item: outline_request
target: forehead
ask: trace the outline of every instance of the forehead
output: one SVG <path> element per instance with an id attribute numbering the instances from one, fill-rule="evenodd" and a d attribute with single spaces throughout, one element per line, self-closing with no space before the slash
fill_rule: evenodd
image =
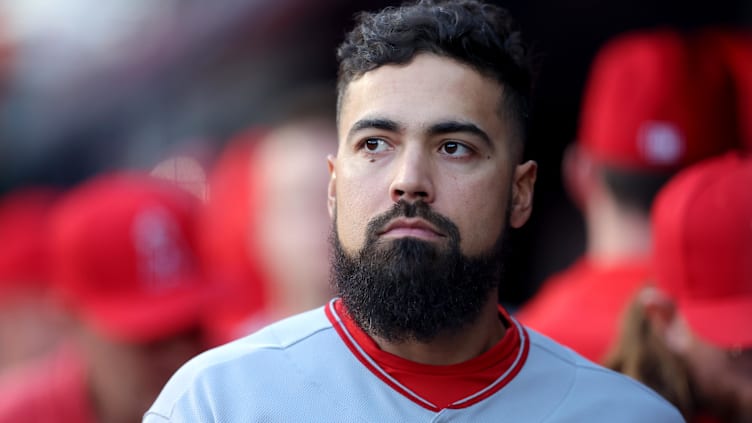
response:
<path id="1" fill-rule="evenodd" d="M 431 54 L 420 54 L 407 64 L 382 66 L 366 73 L 348 84 L 342 100 L 338 130 L 340 139 L 344 139 L 353 123 L 365 118 L 382 117 L 405 123 L 409 126 L 426 126 L 442 120 L 460 120 L 474 123 L 490 133 L 503 130 L 505 126 L 502 121 L 501 109 L 503 88 L 498 82 L 481 74 L 471 67 L 452 59 Z"/>

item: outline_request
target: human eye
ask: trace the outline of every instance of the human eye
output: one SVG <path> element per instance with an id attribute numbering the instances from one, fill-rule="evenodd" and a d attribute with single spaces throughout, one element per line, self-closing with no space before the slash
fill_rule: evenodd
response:
<path id="1" fill-rule="evenodd" d="M 375 154 L 383 152 L 389 150 L 390 146 L 383 138 L 365 138 L 359 145 L 360 149 L 368 153 Z"/>
<path id="2" fill-rule="evenodd" d="M 439 153 L 449 156 L 453 158 L 461 158 L 468 157 L 474 152 L 471 148 L 464 144 L 456 141 L 447 141 L 442 143 L 439 149 Z"/>

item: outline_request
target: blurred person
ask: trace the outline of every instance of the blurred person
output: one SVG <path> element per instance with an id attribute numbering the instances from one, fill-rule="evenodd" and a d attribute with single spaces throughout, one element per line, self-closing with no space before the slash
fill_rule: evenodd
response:
<path id="1" fill-rule="evenodd" d="M 48 216 L 59 194 L 56 189 L 38 186 L 19 188 L 2 196 L 0 200 L 0 290 L 0 372 L 48 352 L 55 346 L 60 337 L 61 321 L 49 292 L 47 229 Z"/>
<path id="2" fill-rule="evenodd" d="M 252 148 L 263 132 L 257 129 L 248 129 L 241 134 L 236 135 L 223 150 L 219 158 L 209 169 L 208 180 L 210 194 L 205 208 L 199 219 L 199 234 L 202 259 L 210 276 L 219 284 L 227 287 L 233 293 L 227 303 L 209 318 L 214 345 L 225 343 L 239 336 L 243 326 L 257 315 L 261 316 L 266 300 L 266 287 L 259 270 L 258 255 L 252 253 L 248 239 L 249 235 L 246 229 L 255 209 L 250 199 L 254 197 L 251 170 L 249 166 Z"/>
<path id="3" fill-rule="evenodd" d="M 654 243 L 654 284 L 642 289 L 631 306 L 617 347 L 608 361 L 609 366 L 642 381 L 670 400 L 679 408 L 689 423 L 710 422 L 745 423 L 752 422 L 752 198 L 748 188 L 752 182 L 752 158 L 733 153 L 708 160 L 679 173 L 658 195 L 652 215 Z"/>
<path id="4" fill-rule="evenodd" d="M 68 338 L 60 349 L 48 357 L 7 374 L 0 382 L 0 422 L 133 422 L 139 420 L 170 375 L 184 362 L 204 349 L 202 325 L 207 308 L 217 307 L 217 295 L 204 277 L 196 259 L 196 220 L 199 204 L 197 199 L 175 186 L 145 175 L 120 173 L 99 176 L 66 193 L 52 213 L 50 223 L 51 279 L 61 302 L 69 313 L 67 330 Z"/>
<path id="5" fill-rule="evenodd" d="M 733 79 L 736 96 L 737 117 L 743 142 L 746 149 L 752 150 L 752 30 L 746 30 L 727 28 L 723 29 L 709 30 L 705 33 L 707 49 L 717 49 L 723 55 Z"/>
<path id="6" fill-rule="evenodd" d="M 562 166 L 564 181 L 570 196 L 583 213 L 586 230 L 586 252 L 566 269 L 551 276 L 541 286 L 539 292 L 520 309 L 517 315 L 521 322 L 566 345 L 594 361 L 601 361 L 618 332 L 618 322 L 630 299 L 649 275 L 650 234 L 649 211 L 656 192 L 678 169 L 704 158 L 720 153 L 738 144 L 729 81 L 721 59 L 703 54 L 692 37 L 667 29 L 625 33 L 607 43 L 596 56 L 585 91 L 577 141 L 566 150 Z"/>
<path id="7" fill-rule="evenodd" d="M 332 295 L 329 285 L 328 246 L 327 237 L 330 227 L 330 222 L 325 201 L 328 183 L 325 158 L 337 150 L 337 135 L 334 117 L 330 119 L 312 119 L 287 122 L 271 129 L 255 148 L 251 159 L 254 179 L 260 184 L 255 203 L 256 222 L 251 222 L 252 237 L 249 242 L 256 243 L 256 250 L 264 264 L 264 270 L 270 282 L 268 300 L 272 321 L 325 304 Z"/>
<path id="8" fill-rule="evenodd" d="M 330 226 L 325 200 L 328 181 L 325 158 L 336 150 L 337 136 L 333 111 L 329 114 L 325 99 L 315 104 L 324 106 L 295 112 L 265 129 L 249 129 L 232 140 L 217 163 L 210 181 L 211 197 L 203 219 L 202 232 L 210 267 L 222 280 L 235 288 L 238 293 L 232 305 L 228 304 L 214 316 L 218 343 L 225 342 L 248 334 L 273 321 L 325 304 L 332 294 L 329 284 L 328 249 L 327 236 Z M 330 102 L 334 104 L 334 91 L 327 91 Z"/>
<path id="9" fill-rule="evenodd" d="M 362 15 L 339 49 L 338 112 L 339 149 L 329 160 L 328 206 L 331 217 L 332 279 L 338 295 L 326 305 L 269 325 L 253 334 L 195 358 L 174 375 L 146 416 L 144 422 L 350 421 L 463 422 L 506 421 L 589 422 L 681 422 L 679 412 L 653 392 L 633 380 L 588 362 L 577 354 L 519 325 L 498 303 L 505 230 L 522 226 L 530 216 L 537 163 L 522 160 L 531 80 L 527 50 L 507 11 L 494 5 L 457 0 L 419 2 Z"/>

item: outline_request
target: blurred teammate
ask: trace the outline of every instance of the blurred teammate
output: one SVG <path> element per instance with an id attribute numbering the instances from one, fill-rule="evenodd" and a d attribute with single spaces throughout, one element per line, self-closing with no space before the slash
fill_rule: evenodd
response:
<path id="1" fill-rule="evenodd" d="M 706 48 L 715 50 L 722 54 L 733 78 L 736 95 L 737 116 L 741 135 L 746 150 L 752 151 L 752 30 L 717 29 L 707 31 L 703 34 L 706 39 Z"/>
<path id="2" fill-rule="evenodd" d="M 659 193 L 652 216 L 655 249 L 653 261 L 655 273 L 654 285 L 641 291 L 631 308 L 617 349 L 609 361 L 610 366 L 648 384 L 677 405 L 690 423 L 715 422 L 739 423 L 752 421 L 752 259 L 752 195 L 748 189 L 752 181 L 752 158 L 733 153 L 695 165 L 679 174 Z"/>
<path id="3" fill-rule="evenodd" d="M 648 276 L 650 241 L 649 210 L 656 192 L 675 171 L 695 161 L 724 151 L 738 144 L 729 80 L 720 58 L 703 55 L 690 39 L 670 30 L 656 30 L 625 34 L 609 42 L 596 56 L 585 92 L 577 141 L 566 153 L 563 164 L 564 179 L 570 195 L 585 217 L 586 236 L 586 253 L 568 268 L 545 281 L 539 293 L 520 310 L 517 316 L 523 323 L 571 347 L 591 360 L 601 361 L 617 333 L 619 320 L 628 302 Z"/>
<path id="4" fill-rule="evenodd" d="M 137 422 L 169 376 L 178 366 L 204 348 L 201 326 L 206 308 L 216 307 L 216 295 L 196 265 L 196 219 L 199 204 L 197 199 L 177 187 L 144 175 L 118 174 L 98 177 L 67 193 L 53 212 L 50 224 L 51 279 L 70 314 L 67 343 L 49 358 L 8 374 L 0 383 L 0 422 Z"/>
<path id="5" fill-rule="evenodd" d="M 208 264 L 215 275 L 237 290 L 233 304 L 227 304 L 214 315 L 217 342 L 225 342 L 247 334 L 273 321 L 325 304 L 332 294 L 329 284 L 328 249 L 327 236 L 330 226 L 325 200 L 328 178 L 325 168 L 325 157 L 336 150 L 337 137 L 333 111 L 324 104 L 321 109 L 301 111 L 264 131 L 250 129 L 232 141 L 217 163 L 210 182 L 211 197 L 202 222 L 202 233 Z M 335 98 L 331 90 L 329 100 L 333 105 Z"/>
<path id="6" fill-rule="evenodd" d="M 33 187 L 24 187 L 0 197 L 0 282 L 0 373 L 6 369 L 17 365 L 51 350 L 60 338 L 61 322 L 49 292 L 47 229 L 48 215 L 59 193 L 51 188 Z"/>
<path id="7" fill-rule="evenodd" d="M 485 422 L 502 420 L 516 422 L 679 422 L 680 414 L 655 393 L 628 378 L 595 365 L 546 338 L 526 330 L 497 305 L 505 230 L 522 226 L 530 216 L 537 164 L 522 160 L 530 85 L 526 50 L 506 10 L 476 1 L 425 1 L 361 16 L 338 50 L 339 64 L 338 154 L 329 158 L 328 206 L 334 224 L 331 233 L 333 282 L 339 296 L 323 306 L 272 324 L 251 335 L 198 356 L 175 374 L 145 417 L 145 422 L 354 421 L 415 422 Z"/>

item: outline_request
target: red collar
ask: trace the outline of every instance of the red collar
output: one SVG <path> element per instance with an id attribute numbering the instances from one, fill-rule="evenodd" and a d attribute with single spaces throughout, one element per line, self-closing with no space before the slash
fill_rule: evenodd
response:
<path id="1" fill-rule="evenodd" d="M 326 314 L 341 338 L 356 358 L 376 376 L 393 389 L 423 407 L 433 411 L 439 411 L 445 408 L 464 408 L 476 403 L 496 393 L 512 380 L 522 368 L 526 360 L 529 348 L 529 341 L 527 333 L 503 308 L 499 307 L 500 318 L 506 322 L 507 330 L 503 338 L 490 349 L 477 357 L 462 363 L 443 366 L 430 365 L 413 362 L 382 350 L 378 346 L 352 319 L 339 299 L 334 299 L 325 307 Z"/>

